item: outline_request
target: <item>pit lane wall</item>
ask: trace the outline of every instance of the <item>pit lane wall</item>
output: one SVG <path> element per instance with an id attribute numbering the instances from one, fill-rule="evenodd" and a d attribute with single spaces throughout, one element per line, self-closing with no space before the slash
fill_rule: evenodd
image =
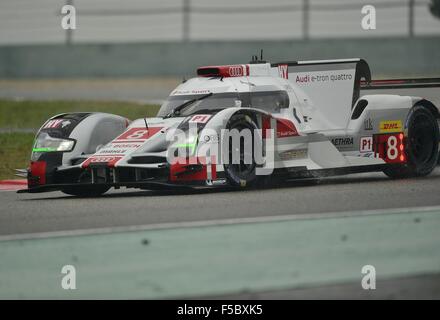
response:
<path id="1" fill-rule="evenodd" d="M 280 61 L 360 57 L 366 59 L 369 63 L 374 77 L 383 76 L 440 76 L 440 36 L 403 38 L 334 39 L 308 41 L 304 40 L 286 41 L 239 41 L 142 43 L 120 44 L 93 44 L 0 46 L 0 78 L 52 78 L 158 76 L 193 76 L 197 67 L 201 65 L 243 63 L 249 61 L 252 55 L 259 54 L 260 49 L 264 49 L 264 58 L 272 62 Z"/>

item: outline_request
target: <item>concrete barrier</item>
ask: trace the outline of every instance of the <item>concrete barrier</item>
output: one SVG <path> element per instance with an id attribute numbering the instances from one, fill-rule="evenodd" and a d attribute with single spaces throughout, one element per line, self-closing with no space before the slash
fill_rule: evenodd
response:
<path id="1" fill-rule="evenodd" d="M 260 49 L 264 49 L 265 58 L 270 61 L 319 59 L 361 57 L 369 62 L 374 76 L 384 75 L 403 76 L 415 76 L 419 75 L 430 76 L 440 76 L 440 37 L 396 38 L 339 39 L 282 41 L 227 41 L 182 43 L 178 42 L 157 43 L 108 44 L 43 45 L 15 46 L 0 46 L 0 78 L 118 77 L 135 76 L 176 76 L 193 75 L 196 67 L 201 65 L 235 63 L 247 63 L 252 55 L 259 53 Z"/>

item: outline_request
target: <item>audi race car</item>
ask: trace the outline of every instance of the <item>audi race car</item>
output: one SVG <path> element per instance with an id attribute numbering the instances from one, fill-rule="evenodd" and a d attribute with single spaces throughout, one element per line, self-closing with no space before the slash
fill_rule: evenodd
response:
<path id="1" fill-rule="evenodd" d="M 183 82 L 170 95 L 162 105 L 156 117 L 131 121 L 118 115 L 88 112 L 59 114 L 47 120 L 37 133 L 27 174 L 28 188 L 19 192 L 41 192 L 59 190 L 67 194 L 83 196 L 101 195 L 111 188 L 167 189 L 172 187 L 215 186 L 228 186 L 244 187 L 264 185 L 276 181 L 375 171 L 382 171 L 391 178 L 426 176 L 437 166 L 439 150 L 439 110 L 432 102 L 420 97 L 383 94 L 360 95 L 369 89 L 429 85 L 437 79 L 371 81 L 370 67 L 364 59 L 349 59 L 268 63 L 254 57 L 249 64 L 198 67 L 196 77 Z"/>

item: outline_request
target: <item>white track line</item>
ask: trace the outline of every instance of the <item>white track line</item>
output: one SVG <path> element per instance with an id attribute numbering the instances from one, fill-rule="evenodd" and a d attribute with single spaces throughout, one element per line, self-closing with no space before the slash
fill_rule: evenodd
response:
<path id="1" fill-rule="evenodd" d="M 422 213 L 440 211 L 440 206 L 430 206 L 428 207 L 400 208 L 372 210 L 321 213 L 307 214 L 285 215 L 262 217 L 238 218 L 211 220 L 168 223 L 162 223 L 143 225 L 111 227 L 84 229 L 70 230 L 47 232 L 22 234 L 4 235 L 0 236 L 0 241 L 40 239 L 58 237 L 92 235 L 141 231 L 184 228 L 205 227 L 240 224 L 265 223 L 298 220 L 324 219 L 350 217 L 356 217 L 380 215 L 415 213 Z"/>

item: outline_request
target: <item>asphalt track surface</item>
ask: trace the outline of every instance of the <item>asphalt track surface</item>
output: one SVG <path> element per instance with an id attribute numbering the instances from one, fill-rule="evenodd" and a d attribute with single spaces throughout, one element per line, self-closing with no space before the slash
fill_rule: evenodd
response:
<path id="1" fill-rule="evenodd" d="M 58 192 L 35 194 L 18 194 L 12 191 L 0 192 L 1 211 L 0 216 L 0 235 L 91 229 L 127 226 L 152 225 L 167 223 L 173 223 L 287 215 L 299 215 L 334 212 L 397 208 L 402 208 L 440 205 L 440 166 L 431 175 L 423 178 L 399 180 L 391 180 L 381 173 L 368 173 L 306 181 L 294 181 L 284 185 L 271 188 L 251 190 L 211 189 L 202 189 L 191 191 L 145 191 L 134 189 L 122 189 L 115 191 L 110 191 L 102 197 L 94 198 L 77 198 Z"/>

